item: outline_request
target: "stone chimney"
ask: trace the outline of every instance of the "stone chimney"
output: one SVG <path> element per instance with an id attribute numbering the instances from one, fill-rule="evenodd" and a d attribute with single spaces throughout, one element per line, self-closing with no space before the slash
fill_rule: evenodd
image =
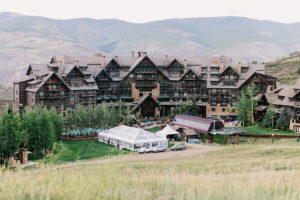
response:
<path id="1" fill-rule="evenodd" d="M 119 56 L 114 56 L 115 61 L 118 63 L 119 62 L 118 57 Z"/>
<path id="2" fill-rule="evenodd" d="M 237 68 L 238 72 L 237 70 L 238 74 L 240 74 L 242 73 L 242 63 L 240 62 L 238 62 Z"/>
<path id="3" fill-rule="evenodd" d="M 138 52 L 138 57 L 143 57 L 147 55 L 147 52 Z"/>
<path id="4" fill-rule="evenodd" d="M 224 64 L 222 60 L 219 65 L 219 70 L 221 73 L 224 69 Z"/>
<path id="5" fill-rule="evenodd" d="M 169 55 L 165 54 L 164 59 L 164 64 L 166 67 L 169 63 L 168 62 L 168 56 Z"/>
<path id="6" fill-rule="evenodd" d="M 184 73 L 187 72 L 187 59 L 184 59 L 184 71 L 183 69 Z"/>
<path id="7" fill-rule="evenodd" d="M 134 58 L 135 56 L 135 52 L 133 51 L 131 51 L 131 57 Z"/>
<path id="8" fill-rule="evenodd" d="M 75 65 L 79 65 L 79 60 L 78 59 L 74 59 L 73 61 Z"/>
<path id="9" fill-rule="evenodd" d="M 219 58 L 218 57 L 214 57 L 213 60 L 213 64 L 219 64 Z"/>
<path id="10" fill-rule="evenodd" d="M 101 65 L 102 63 L 102 69 L 105 65 L 105 60 L 106 62 L 105 58 L 106 59 L 104 55 L 102 57 L 102 61 Z"/>

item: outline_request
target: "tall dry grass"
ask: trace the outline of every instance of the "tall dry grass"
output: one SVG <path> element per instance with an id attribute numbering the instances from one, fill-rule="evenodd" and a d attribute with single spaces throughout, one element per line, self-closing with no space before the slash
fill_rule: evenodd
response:
<path id="1" fill-rule="evenodd" d="M 281 147 L 250 145 L 241 145 L 235 148 L 229 147 L 224 147 L 220 150 L 190 158 L 179 158 L 175 160 L 127 162 L 117 162 L 91 166 L 86 166 L 58 169 L 54 169 L 44 166 L 37 170 L 9 172 L 2 173 L 0 177 L 0 199 L 123 199 L 187 199 L 191 200 L 208 199 L 289 199 L 300 199 L 300 150 L 297 146 L 291 147 L 279 146 Z"/>

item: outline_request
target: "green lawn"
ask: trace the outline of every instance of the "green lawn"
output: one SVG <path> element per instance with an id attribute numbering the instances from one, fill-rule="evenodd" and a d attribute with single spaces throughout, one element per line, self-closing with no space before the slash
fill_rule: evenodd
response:
<path id="1" fill-rule="evenodd" d="M 160 126 L 158 126 L 148 129 L 144 129 L 150 132 L 154 132 L 153 133 L 160 131 Z"/>
<path id="2" fill-rule="evenodd" d="M 276 135 L 300 135 L 300 134 L 297 134 L 292 131 L 288 130 L 274 130 L 267 128 L 256 126 L 252 126 L 250 127 L 245 127 L 246 131 L 247 131 L 246 134 L 250 134 L 265 135 L 272 135 L 273 132 Z"/>
<path id="3" fill-rule="evenodd" d="M 121 151 L 120 149 L 116 149 L 114 146 L 105 144 L 98 141 L 92 140 L 88 140 L 90 141 L 61 141 L 56 144 L 55 145 L 54 149 L 54 153 L 45 157 L 42 161 L 43 163 L 47 163 L 58 164 L 65 162 L 72 162 L 80 160 L 84 160 L 104 157 L 108 157 L 116 155 L 129 153 L 129 151 Z"/>

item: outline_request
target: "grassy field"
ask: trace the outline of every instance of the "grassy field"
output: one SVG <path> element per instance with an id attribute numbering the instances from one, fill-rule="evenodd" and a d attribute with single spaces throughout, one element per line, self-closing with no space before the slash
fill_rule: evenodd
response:
<path id="1" fill-rule="evenodd" d="M 280 140 L 280 143 L 263 145 L 254 145 L 248 144 L 232 146 L 221 146 L 217 150 L 190 157 L 179 157 L 175 159 L 153 160 L 128 162 L 123 159 L 113 161 L 98 165 L 53 169 L 47 167 L 31 171 L 6 172 L 0 175 L 0 199 L 131 199 L 196 199 L 259 199 L 263 200 L 270 199 L 300 199 L 300 146 L 293 140 Z"/>
<path id="2" fill-rule="evenodd" d="M 81 160 L 85 160 L 104 157 L 110 157 L 115 155 L 124 154 L 128 153 L 128 151 L 122 151 L 118 149 L 117 150 L 114 146 L 105 144 L 98 141 L 92 140 L 88 141 L 61 141 L 55 145 L 54 149 L 54 153 L 47 156 L 43 159 L 40 161 L 43 163 L 60 164 L 66 162 L 72 162 Z"/>
<path id="3" fill-rule="evenodd" d="M 245 130 L 247 131 L 246 134 L 250 134 L 265 135 L 272 135 L 273 132 L 276 135 L 299 135 L 300 137 L 300 134 L 296 134 L 295 132 L 288 130 L 274 130 L 267 128 L 256 126 L 252 126 L 250 127 L 246 127 Z"/>

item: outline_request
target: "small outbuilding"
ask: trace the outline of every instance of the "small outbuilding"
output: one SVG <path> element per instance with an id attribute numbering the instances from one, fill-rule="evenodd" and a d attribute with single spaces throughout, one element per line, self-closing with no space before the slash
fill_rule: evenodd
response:
<path id="1" fill-rule="evenodd" d="M 178 132 L 168 125 L 166 127 L 161 130 L 157 132 L 156 131 L 156 135 L 158 135 L 168 139 L 175 139 L 175 137 L 179 137 L 178 138 L 180 137 L 180 133 Z"/>
<path id="2" fill-rule="evenodd" d="M 160 145 L 168 145 L 168 143 L 167 139 L 163 137 L 142 129 L 138 128 L 130 127 L 125 125 L 121 125 L 116 127 L 115 127 L 108 130 L 104 131 L 98 133 L 99 141 L 103 142 L 120 147 L 122 149 L 126 149 L 134 151 L 146 146 L 152 146 L 152 147 Z"/>

